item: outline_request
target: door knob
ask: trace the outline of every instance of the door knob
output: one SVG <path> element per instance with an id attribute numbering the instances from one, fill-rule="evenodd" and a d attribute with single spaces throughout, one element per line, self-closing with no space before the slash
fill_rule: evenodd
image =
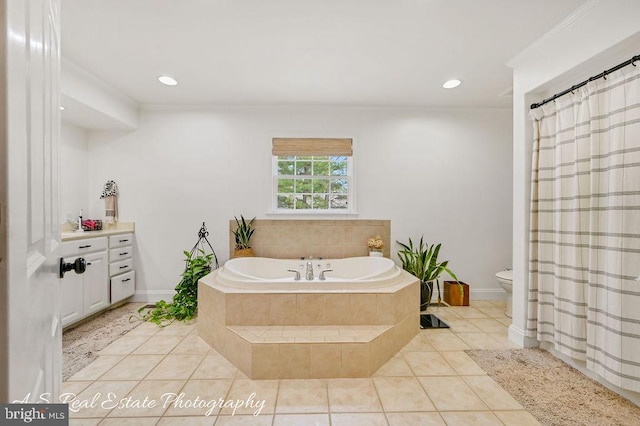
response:
<path id="1" fill-rule="evenodd" d="M 59 278 L 63 278 L 66 271 L 67 272 L 73 270 L 78 274 L 84 273 L 86 269 L 87 263 L 85 259 L 79 256 L 74 262 L 70 263 L 66 263 L 63 258 L 60 258 L 59 265 Z"/>

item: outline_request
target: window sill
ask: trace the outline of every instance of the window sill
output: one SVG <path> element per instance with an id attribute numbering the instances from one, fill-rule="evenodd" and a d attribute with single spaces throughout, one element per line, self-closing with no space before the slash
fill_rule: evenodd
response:
<path id="1" fill-rule="evenodd" d="M 292 212 L 284 211 L 272 211 L 265 213 L 266 216 L 277 217 L 275 216 L 289 217 L 289 218 L 298 216 L 303 217 L 307 219 L 311 217 L 324 218 L 342 218 L 340 217 L 349 218 L 356 217 L 360 214 L 356 212 L 329 212 L 307 211 L 309 212 L 301 211 L 290 211 Z"/>

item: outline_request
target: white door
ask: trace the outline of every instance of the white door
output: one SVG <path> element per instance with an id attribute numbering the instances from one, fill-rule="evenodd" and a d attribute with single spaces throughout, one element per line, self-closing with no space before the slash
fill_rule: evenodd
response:
<path id="1" fill-rule="evenodd" d="M 2 65 L 6 71 L 6 80 L 2 82 L 3 103 L 2 116 L 7 131 L 2 136 L 7 152 L 0 170 L 6 170 L 6 177 L 1 184 L 5 190 L 5 219 L 0 227 L 6 234 L 6 254 L 0 266 L 8 287 L 8 295 L 0 303 L 8 314 L 8 328 L 2 335 L 2 350 L 7 349 L 7 362 L 0 365 L 0 373 L 7 380 L 1 380 L 3 401 L 24 400 L 34 402 L 43 394 L 49 394 L 47 399 L 57 402 L 61 379 L 61 366 L 60 281 L 57 276 L 56 248 L 59 244 L 59 230 L 57 189 L 57 150 L 59 135 L 59 57 L 60 53 L 59 0 L 0 0 L 3 37 L 4 48 L 0 48 Z"/>
<path id="2" fill-rule="evenodd" d="M 109 304 L 108 266 L 108 251 L 102 251 L 96 253 L 88 254 L 84 257 L 87 263 L 86 270 L 83 277 L 84 316 L 92 314 L 106 308 Z"/>

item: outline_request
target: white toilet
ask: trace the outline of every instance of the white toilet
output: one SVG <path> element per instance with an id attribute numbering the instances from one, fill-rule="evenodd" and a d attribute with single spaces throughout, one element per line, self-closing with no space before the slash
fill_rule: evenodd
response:
<path id="1" fill-rule="evenodd" d="M 510 318 L 512 317 L 512 287 L 513 275 L 512 270 L 508 269 L 508 270 L 501 271 L 495 274 L 498 281 L 502 287 L 508 294 L 507 299 L 507 303 L 505 313 L 506 316 Z"/>

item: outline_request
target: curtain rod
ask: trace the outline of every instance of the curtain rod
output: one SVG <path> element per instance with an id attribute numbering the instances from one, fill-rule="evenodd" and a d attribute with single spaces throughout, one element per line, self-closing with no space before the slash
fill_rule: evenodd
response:
<path id="1" fill-rule="evenodd" d="M 538 103 L 531 104 L 530 109 L 535 109 L 562 96 L 579 88 L 587 84 L 592 81 L 602 78 L 606 79 L 606 75 L 607 75 L 624 67 L 631 64 L 636 67 L 635 62 L 640 60 L 640 55 L 637 55 L 626 61 L 620 64 L 597 75 L 593 76 L 588 79 L 546 99 Z"/>

